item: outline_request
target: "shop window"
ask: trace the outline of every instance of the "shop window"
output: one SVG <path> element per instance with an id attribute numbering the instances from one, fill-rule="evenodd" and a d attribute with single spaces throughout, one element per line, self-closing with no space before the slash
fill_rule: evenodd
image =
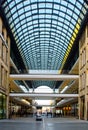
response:
<path id="1" fill-rule="evenodd" d="M 80 55 L 80 70 L 82 67 L 82 52 Z"/>
<path id="2" fill-rule="evenodd" d="M 3 95 L 3 104 L 2 102 L 3 106 L 3 118 L 6 118 L 6 97 L 7 96 Z"/>
<path id="3" fill-rule="evenodd" d="M 4 69 L 2 65 L 1 68 L 1 73 L 2 71 L 1 75 L 2 79 L 1 78 L 2 83 L 2 87 L 4 87 Z"/>
<path id="4" fill-rule="evenodd" d="M 1 93 L 0 94 L 0 119 L 2 119 L 6 118 L 6 96 Z"/>
<path id="5" fill-rule="evenodd" d="M 83 58 L 84 58 L 83 54 L 83 50 L 82 53 L 82 68 L 84 63 L 83 62 L 84 62 Z"/>
<path id="6" fill-rule="evenodd" d="M 80 75 L 80 92 L 82 88 L 82 75 Z"/>
<path id="7" fill-rule="evenodd" d="M 8 86 L 7 78 L 8 74 L 6 70 L 4 72 L 5 76 L 4 74 L 4 80 L 5 86 L 3 87 L 7 88 Z"/>
<path id="8" fill-rule="evenodd" d="M 83 55 L 84 66 L 86 63 L 86 49 L 84 47 L 84 55 L 83 53 L 84 57 Z"/>

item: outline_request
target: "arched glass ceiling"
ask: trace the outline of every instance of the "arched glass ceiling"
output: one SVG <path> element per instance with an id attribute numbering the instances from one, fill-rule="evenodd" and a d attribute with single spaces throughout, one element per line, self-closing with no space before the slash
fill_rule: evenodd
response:
<path id="1" fill-rule="evenodd" d="M 88 8 L 86 4 L 87 3 L 82 0 L 6 0 L 3 5 L 4 10 L 14 37 L 19 50 L 25 64 L 28 69 L 32 69 L 51 70 L 57 70 L 61 68 L 64 64 L 68 56 L 76 37 L 80 28 L 82 20 L 83 20 L 86 13 L 87 8 Z"/>

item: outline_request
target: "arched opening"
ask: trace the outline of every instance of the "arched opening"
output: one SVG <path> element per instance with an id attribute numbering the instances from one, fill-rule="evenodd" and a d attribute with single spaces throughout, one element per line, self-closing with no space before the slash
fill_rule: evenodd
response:
<path id="1" fill-rule="evenodd" d="M 36 99 L 38 98 L 36 97 L 35 101 L 37 105 L 43 107 L 41 109 L 42 113 L 46 113 L 52 111 L 51 108 L 51 106 L 54 100 L 50 99 L 51 98 L 48 99 L 44 98 L 40 99 Z M 40 87 L 36 88 L 34 92 L 37 93 L 53 93 L 53 91 L 50 87 L 46 86 L 38 86 Z"/>
<path id="2" fill-rule="evenodd" d="M 41 93 L 52 93 L 53 91 L 50 87 L 46 86 L 40 86 L 36 88 L 34 92 Z"/>
<path id="3" fill-rule="evenodd" d="M 34 92 L 37 93 L 53 93 L 53 91 L 50 87 L 46 86 L 40 86 L 36 88 Z M 52 101 L 53 100 L 48 99 L 50 100 L 46 99 L 37 99 L 37 98 L 36 96 L 36 100 L 35 100 L 38 105 L 51 105 Z"/>

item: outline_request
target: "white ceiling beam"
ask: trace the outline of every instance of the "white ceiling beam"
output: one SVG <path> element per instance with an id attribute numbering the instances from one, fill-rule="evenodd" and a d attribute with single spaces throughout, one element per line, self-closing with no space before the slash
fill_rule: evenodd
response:
<path id="1" fill-rule="evenodd" d="M 10 74 L 10 80 L 50 80 L 59 81 L 71 79 L 71 80 L 75 79 L 79 79 L 79 75 L 68 75 L 70 74 L 66 75 L 64 75 L 60 74 L 62 75 L 56 74 L 51 74 L 53 75 L 47 74 L 48 75 L 44 74 L 43 75 L 41 74 L 31 74 L 33 75 L 29 74 Z"/>
<path id="2" fill-rule="evenodd" d="M 36 98 L 41 97 L 45 98 L 43 97 L 48 98 L 52 97 L 55 98 L 78 98 L 79 95 L 77 94 L 66 94 L 52 93 L 10 93 L 9 96 L 12 97 L 29 97 Z"/>

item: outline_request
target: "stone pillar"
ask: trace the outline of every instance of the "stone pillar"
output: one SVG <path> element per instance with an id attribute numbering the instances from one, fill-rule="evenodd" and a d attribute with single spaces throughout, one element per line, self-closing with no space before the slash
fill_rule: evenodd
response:
<path id="1" fill-rule="evenodd" d="M 3 101 L 2 104 L 3 108 L 1 108 L 1 111 L 3 111 L 2 114 L 3 115 L 2 118 L 5 118 L 5 114 L 7 119 L 8 117 L 8 112 L 9 98 L 9 74 L 10 70 L 9 72 L 10 64 L 10 39 L 8 35 L 7 31 L 1 18 L 0 16 L 0 92 L 3 96 L 4 98 L 5 96 L 5 102 L 4 104 L 6 105 L 3 105 Z"/>
<path id="2" fill-rule="evenodd" d="M 79 119 L 81 119 L 88 120 L 88 25 L 87 25 L 80 39 L 79 46 Z"/>
<path id="3" fill-rule="evenodd" d="M 7 37 L 8 45 L 7 58 L 8 59 L 7 62 L 8 69 L 7 78 L 7 102 L 6 100 L 7 104 L 7 115 L 6 115 L 8 119 L 9 117 L 9 113 L 10 115 L 9 110 L 10 112 L 9 107 L 9 80 L 10 68 L 10 40 L 9 36 Z"/>

